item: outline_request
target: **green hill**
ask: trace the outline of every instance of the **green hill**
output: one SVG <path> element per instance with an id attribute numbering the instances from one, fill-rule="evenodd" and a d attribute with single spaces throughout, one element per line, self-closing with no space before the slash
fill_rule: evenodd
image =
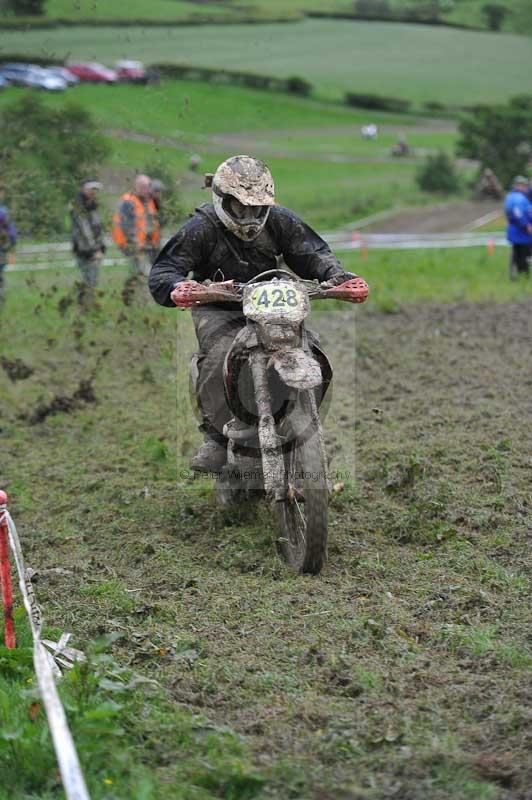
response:
<path id="1" fill-rule="evenodd" d="M 196 16 L 234 17 L 254 15 L 258 17 L 283 16 L 289 13 L 317 12 L 371 14 L 386 16 L 398 15 L 429 19 L 433 18 L 437 21 L 479 28 L 488 28 L 488 22 L 482 7 L 489 4 L 489 0 L 436 0 L 432 2 L 425 0 L 360 0 L 352 2 L 348 0 L 257 0 L 232 0 L 223 3 L 218 0 L 199 2 L 192 0 L 132 0 L 128 4 L 108 3 L 103 0 L 47 0 L 45 8 L 46 17 L 53 18 L 85 19 L 90 18 L 117 18 L 180 19 Z M 498 0 L 497 4 L 508 10 L 502 24 L 502 30 L 532 34 L 532 7 L 528 0 Z"/>
<path id="2" fill-rule="evenodd" d="M 112 63 L 117 58 L 137 57 L 147 62 L 169 61 L 252 71 L 284 77 L 297 74 L 314 84 L 320 96 L 338 100 L 347 91 L 375 92 L 420 102 L 433 101 L 460 105 L 504 101 L 514 94 L 532 68 L 532 50 L 528 39 L 508 34 L 496 34 L 392 23 L 352 22 L 309 19 L 295 24 L 280 24 L 174 27 L 165 29 L 163 36 L 159 28 L 67 27 L 45 31 L 32 30 L 3 32 L 2 45 L 3 52 L 39 56 L 48 53 L 54 57 L 94 59 Z"/>

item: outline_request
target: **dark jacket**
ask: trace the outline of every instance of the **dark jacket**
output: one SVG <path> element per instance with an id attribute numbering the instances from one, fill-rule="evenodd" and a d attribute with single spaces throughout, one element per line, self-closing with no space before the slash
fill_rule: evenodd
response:
<path id="1" fill-rule="evenodd" d="M 4 206 L 0 206 L 0 264 L 4 263 L 5 255 L 16 246 L 17 234 L 14 224 L 10 221 L 8 209 Z"/>
<path id="2" fill-rule="evenodd" d="M 256 239 L 250 242 L 244 242 L 226 229 L 217 217 L 212 204 L 203 204 L 196 212 L 166 244 L 153 263 L 149 278 L 149 288 L 155 300 L 161 305 L 174 307 L 170 295 L 174 287 L 191 273 L 191 278 L 198 281 L 211 280 L 233 279 L 237 282 L 244 282 L 266 270 L 277 268 L 277 257 L 282 255 L 287 266 L 302 278 L 324 281 L 344 271 L 324 240 L 290 210 L 279 206 L 272 206 L 264 228 Z"/>
<path id="3" fill-rule="evenodd" d="M 81 257 L 90 258 L 98 251 L 105 251 L 103 228 L 97 208 L 97 203 L 80 192 L 70 206 L 70 213 L 72 224 L 72 247 L 75 254 Z"/>

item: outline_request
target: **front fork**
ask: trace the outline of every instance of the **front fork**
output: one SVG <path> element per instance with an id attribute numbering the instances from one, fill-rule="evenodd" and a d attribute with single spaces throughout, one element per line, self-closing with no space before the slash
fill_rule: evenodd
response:
<path id="1" fill-rule="evenodd" d="M 282 501 L 286 496 L 284 458 L 271 407 L 270 392 L 267 375 L 267 355 L 258 348 L 251 352 L 249 360 L 252 375 L 258 414 L 258 435 L 260 444 L 264 485 L 266 496 L 277 501 Z"/>

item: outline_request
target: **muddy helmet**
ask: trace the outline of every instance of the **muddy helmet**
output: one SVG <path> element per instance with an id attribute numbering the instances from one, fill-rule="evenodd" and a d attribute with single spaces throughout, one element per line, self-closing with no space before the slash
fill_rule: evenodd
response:
<path id="1" fill-rule="evenodd" d="M 230 158 L 219 165 L 212 179 L 212 195 L 215 212 L 224 226 L 241 239 L 245 241 L 252 241 L 259 235 L 265 224 L 269 213 L 269 207 L 275 204 L 273 178 L 266 164 L 258 159 L 243 155 L 239 155 Z"/>

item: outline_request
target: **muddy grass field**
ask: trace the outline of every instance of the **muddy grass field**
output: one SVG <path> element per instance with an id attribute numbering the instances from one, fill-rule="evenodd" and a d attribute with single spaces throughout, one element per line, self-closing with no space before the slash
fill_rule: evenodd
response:
<path id="1" fill-rule="evenodd" d="M 119 277 L 109 278 L 98 310 L 83 314 L 72 289 L 60 281 L 12 276 L 10 301 L 1 319 L 1 399 L 0 488 L 6 488 L 29 564 L 37 571 L 35 587 L 51 632 L 74 631 L 75 644 L 90 653 L 90 666 L 65 677 L 62 690 L 93 798 L 249 798 L 329 800 L 531 800 L 530 669 L 532 665 L 529 594 L 532 448 L 531 301 L 500 304 L 407 305 L 392 315 L 370 309 L 322 309 L 313 321 L 336 368 L 335 390 L 325 419 L 332 469 L 344 489 L 332 501 L 329 565 L 318 579 L 291 574 L 275 554 L 275 534 L 265 507 L 239 516 L 217 510 L 210 481 L 192 479 L 185 467 L 197 441 L 183 366 L 194 344 L 188 315 L 140 303 L 122 304 Z M 41 709 L 35 709 L 26 635 L 21 617 L 19 659 L 0 652 L 0 775 L 0 798 L 62 798 Z"/>

